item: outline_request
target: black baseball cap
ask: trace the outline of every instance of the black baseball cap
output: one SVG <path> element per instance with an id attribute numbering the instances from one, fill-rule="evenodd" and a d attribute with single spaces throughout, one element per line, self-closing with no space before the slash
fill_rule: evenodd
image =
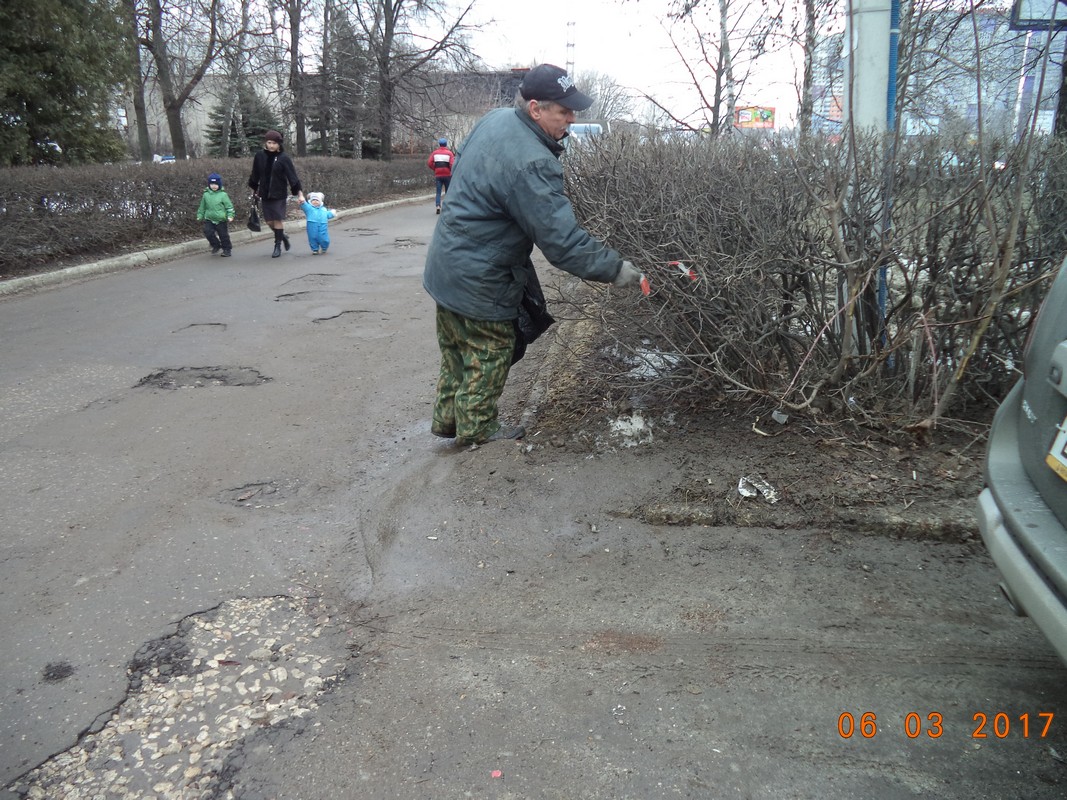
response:
<path id="1" fill-rule="evenodd" d="M 529 70 L 520 84 L 519 91 L 524 100 L 539 100 L 556 102 L 568 109 L 576 111 L 584 111 L 592 105 L 594 100 L 578 90 L 565 70 L 550 64 L 541 64 Z"/>

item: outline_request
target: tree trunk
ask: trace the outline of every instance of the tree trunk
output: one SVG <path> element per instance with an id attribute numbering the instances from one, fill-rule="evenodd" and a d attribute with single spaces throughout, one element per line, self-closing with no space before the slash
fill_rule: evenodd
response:
<path id="1" fill-rule="evenodd" d="M 248 156 L 248 148 L 243 126 L 243 111 L 240 100 L 241 66 L 244 58 L 249 20 L 249 0 L 241 0 L 241 26 L 238 34 L 235 51 L 230 52 L 230 90 L 226 109 L 223 117 L 224 121 L 220 139 L 220 157 L 229 157 L 230 151 L 231 127 L 239 143 L 239 154 L 243 157 Z"/>
<path id="2" fill-rule="evenodd" d="M 729 22 L 730 0 L 719 0 L 720 26 L 720 43 L 721 61 L 723 68 L 723 81 L 726 98 L 726 118 L 723 130 L 732 130 L 735 119 L 737 92 L 729 34 L 730 36 Z"/>
<path id="3" fill-rule="evenodd" d="M 816 7 L 815 0 L 804 0 L 804 9 L 803 64 L 802 84 L 799 99 L 798 126 L 801 136 L 808 136 L 812 131 L 814 99 L 812 95 L 815 51 L 817 46 L 816 27 Z M 831 90 L 828 85 L 827 91 Z"/>
<path id="4" fill-rule="evenodd" d="M 336 154 L 334 149 L 333 122 L 334 117 L 333 110 L 333 78 L 334 70 L 332 50 L 333 0 L 325 0 L 323 11 L 323 32 L 319 102 L 320 102 L 319 118 L 321 129 L 321 147 L 323 155 L 332 157 Z"/>
<path id="5" fill-rule="evenodd" d="M 1061 81 L 1057 97 L 1057 106 L 1054 124 L 1054 135 L 1060 137 L 1067 137 L 1067 41 L 1065 41 L 1064 52 L 1064 56 L 1061 60 Z"/>
<path id="6" fill-rule="evenodd" d="M 279 24 L 275 15 L 278 9 L 273 3 L 268 3 L 267 7 L 271 25 L 271 32 L 274 45 L 275 59 L 271 69 L 275 77 L 277 95 L 279 100 L 280 111 L 282 122 L 282 132 L 286 137 L 291 128 L 292 118 L 292 97 L 285 84 L 284 72 L 281 68 L 281 54 L 287 50 L 278 33 L 279 29 Z"/>
<path id="7" fill-rule="evenodd" d="M 131 34 L 129 86 L 134 112 L 134 123 L 138 156 L 141 161 L 149 161 L 152 157 L 152 146 L 148 125 L 140 49 L 140 44 L 137 20 L 136 0 L 125 0 L 124 10 L 128 16 L 127 21 Z"/>
<path id="8" fill-rule="evenodd" d="M 290 25 L 290 42 L 289 81 L 293 99 L 293 104 L 296 141 L 296 154 L 301 157 L 306 156 L 307 148 L 306 125 L 306 113 L 302 70 L 300 62 L 301 21 L 302 3 L 298 0 L 290 0 L 287 9 Z"/>
<path id="9" fill-rule="evenodd" d="M 178 91 L 171 57 L 167 47 L 163 24 L 164 14 L 160 0 L 148 0 L 148 37 L 140 41 L 153 56 L 175 157 L 183 159 L 189 157 L 182 122 L 182 108 L 202 79 L 216 56 L 217 32 L 217 12 L 218 0 L 211 0 L 208 10 L 210 31 L 202 60 L 193 70 L 186 84 Z"/>
<path id="10" fill-rule="evenodd" d="M 382 0 L 382 36 L 377 60 L 379 89 L 378 118 L 381 147 L 380 156 L 382 160 L 388 161 L 392 159 L 392 140 L 393 106 L 395 88 L 391 71 L 391 62 L 395 33 L 395 20 L 403 0 Z"/>

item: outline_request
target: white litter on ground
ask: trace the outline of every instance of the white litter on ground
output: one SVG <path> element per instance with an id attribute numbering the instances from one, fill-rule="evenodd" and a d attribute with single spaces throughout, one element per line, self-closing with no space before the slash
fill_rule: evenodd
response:
<path id="1" fill-rule="evenodd" d="M 654 379 L 670 373 L 680 365 L 682 360 L 680 356 L 676 354 L 662 352 L 657 348 L 646 347 L 638 349 L 631 354 L 622 352 L 617 346 L 606 351 L 611 357 L 629 366 L 628 376 L 640 379 Z"/>
<path id="2" fill-rule="evenodd" d="M 744 497 L 755 497 L 762 494 L 768 502 L 772 504 L 776 503 L 779 499 L 779 495 L 776 489 L 767 481 L 757 476 L 750 475 L 741 477 L 738 484 L 738 493 Z"/>
<path id="3" fill-rule="evenodd" d="M 653 442 L 653 433 L 650 425 L 638 411 L 631 415 L 620 417 L 610 422 L 610 429 L 613 435 L 622 438 L 622 447 L 633 447 L 643 444 L 647 444 Z"/>

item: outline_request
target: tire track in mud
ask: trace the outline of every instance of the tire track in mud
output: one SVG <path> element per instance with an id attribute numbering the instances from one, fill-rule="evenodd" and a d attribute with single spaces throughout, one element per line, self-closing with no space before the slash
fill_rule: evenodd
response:
<path id="1" fill-rule="evenodd" d="M 795 684 L 822 684 L 843 673 L 852 681 L 861 676 L 877 676 L 888 680 L 911 681 L 920 675 L 926 688 L 957 688 L 960 680 L 950 670 L 958 667 L 973 681 L 973 672 L 1008 670 L 1032 673 L 1035 679 L 1057 677 L 1064 667 L 1053 655 L 1024 657 L 1015 646 L 955 646 L 950 650 L 939 648 L 888 648 L 884 640 L 832 643 L 801 637 L 732 635 L 728 633 L 661 636 L 654 632 L 630 636 L 642 643 L 636 648 L 644 657 L 633 669 L 692 670 L 695 663 L 731 670 L 730 678 L 779 681 L 786 680 Z M 555 632 L 548 630 L 495 630 L 473 631 L 465 627 L 433 624 L 419 614 L 415 630 L 387 629 L 380 631 L 392 644 L 434 646 L 464 650 L 565 657 L 574 653 L 575 666 L 587 666 L 634 654 L 635 650 L 625 645 L 605 648 L 599 641 L 606 637 L 618 639 L 617 634 L 600 630 Z M 836 672 L 826 673 L 828 663 Z M 394 621 L 402 624 L 403 614 Z"/>

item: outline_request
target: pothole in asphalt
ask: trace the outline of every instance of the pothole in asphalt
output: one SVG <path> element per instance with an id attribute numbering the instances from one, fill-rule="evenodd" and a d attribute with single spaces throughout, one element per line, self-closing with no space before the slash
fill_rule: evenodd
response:
<path id="1" fill-rule="evenodd" d="M 304 291 L 281 294 L 275 298 L 275 302 L 296 301 L 303 301 L 314 300 L 321 301 L 331 299 L 338 299 L 352 297 L 355 293 L 350 292 L 315 290 Z"/>
<path id="2" fill-rule="evenodd" d="M 394 240 L 394 246 L 400 249 L 407 249 L 424 245 L 425 244 L 424 240 L 405 237 L 399 237 Z"/>
<path id="3" fill-rule="evenodd" d="M 206 328 L 209 329 L 215 329 L 221 332 L 226 331 L 228 326 L 224 323 L 212 322 L 214 323 L 194 323 L 183 327 L 175 331 L 175 333 L 196 329 Z"/>
<path id="4" fill-rule="evenodd" d="M 331 309 L 317 309 L 311 320 L 316 323 L 329 321 L 337 319 L 349 314 L 362 314 L 371 313 L 371 311 L 362 309 L 351 310 Z"/>
<path id="5" fill-rule="evenodd" d="M 340 277 L 339 274 L 331 273 L 310 273 L 288 281 L 284 285 L 300 282 L 305 283 L 317 284 L 321 285 L 330 283 L 334 279 Z"/>
<path id="6" fill-rule="evenodd" d="M 205 367 L 185 367 L 165 369 L 142 378 L 135 388 L 142 387 L 150 387 L 166 389 L 197 388 L 208 386 L 254 386 L 269 382 L 271 378 L 263 376 L 258 370 L 246 367 L 209 366 Z"/>
<path id="7" fill-rule="evenodd" d="M 140 649 L 128 667 L 129 685 L 124 700 L 81 736 L 75 746 L 48 759 L 9 786 L 21 798 L 107 798 L 228 798 L 227 759 L 264 728 L 298 730 L 312 718 L 326 694 L 343 679 L 350 656 L 337 625 L 308 599 L 288 597 L 233 599 L 211 610 L 183 619 L 174 635 L 150 642 Z"/>
<path id="8" fill-rule="evenodd" d="M 221 498 L 222 502 L 244 508 L 256 509 L 277 507 L 285 504 L 295 491 L 295 484 L 289 483 L 280 483 L 270 478 L 262 481 L 254 482 L 224 491 Z"/>

